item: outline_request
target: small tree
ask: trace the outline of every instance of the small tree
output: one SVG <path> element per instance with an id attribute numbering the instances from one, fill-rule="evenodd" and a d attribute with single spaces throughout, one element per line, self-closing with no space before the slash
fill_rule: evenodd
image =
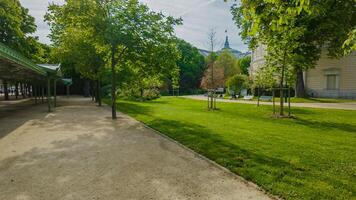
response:
<path id="1" fill-rule="evenodd" d="M 230 94 L 237 95 L 235 94 L 240 94 L 243 88 L 244 89 L 248 87 L 248 85 L 249 81 L 247 76 L 246 75 L 238 74 L 231 77 L 227 80 L 226 85 Z"/>

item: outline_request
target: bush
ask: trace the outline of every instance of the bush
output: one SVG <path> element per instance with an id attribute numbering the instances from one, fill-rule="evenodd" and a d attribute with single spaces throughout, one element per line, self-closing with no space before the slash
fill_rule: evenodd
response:
<path id="1" fill-rule="evenodd" d="M 248 88 L 249 82 L 248 77 L 246 75 L 238 74 L 231 77 L 227 80 L 226 85 L 228 89 L 229 94 L 231 94 L 235 95 L 240 94 L 241 90 L 247 88 Z"/>

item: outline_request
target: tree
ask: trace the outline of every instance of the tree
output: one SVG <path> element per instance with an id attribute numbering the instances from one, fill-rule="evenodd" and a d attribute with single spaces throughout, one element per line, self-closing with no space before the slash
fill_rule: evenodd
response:
<path id="1" fill-rule="evenodd" d="M 286 78 L 285 74 L 297 75 L 297 94 L 304 90 L 301 73 L 305 70 L 311 67 L 315 66 L 316 61 L 320 58 L 322 48 L 328 43 L 329 56 L 337 57 L 341 55 L 342 46 L 347 38 L 349 32 L 355 27 L 355 17 L 353 9 L 353 0 L 339 1 L 330 0 L 288 1 L 271 1 L 265 0 L 251 1 L 243 0 L 240 6 L 233 7 L 232 12 L 237 25 L 242 29 L 241 36 L 249 43 L 251 48 L 263 44 L 267 46 L 267 65 L 278 69 L 279 73 L 280 87 L 282 87 Z M 281 101 L 281 106 L 280 115 L 283 115 L 283 101 Z"/>
<path id="2" fill-rule="evenodd" d="M 28 14 L 28 10 L 21 6 L 20 2 L 17 0 L 0 0 L 0 41 L 10 47 L 19 51 L 23 51 L 22 46 L 25 44 L 27 35 L 35 32 L 36 28 L 35 22 L 33 17 Z"/>
<path id="3" fill-rule="evenodd" d="M 237 74 L 231 77 L 227 80 L 226 85 L 228 88 L 229 93 L 232 94 L 230 93 L 237 95 L 235 94 L 240 94 L 241 90 L 247 87 L 248 87 L 248 76 L 240 74 Z"/>
<path id="4" fill-rule="evenodd" d="M 16 50 L 21 53 L 26 57 L 36 62 L 44 63 L 48 61 L 49 55 L 45 52 L 50 49 L 43 44 L 39 43 L 37 37 L 30 36 L 36 31 L 35 19 L 29 13 L 28 9 L 22 7 L 18 0 L 0 0 L 0 41 L 6 45 Z"/>
<path id="5" fill-rule="evenodd" d="M 92 10 L 95 6 L 94 2 L 89 1 L 85 3 L 78 1 L 74 1 L 68 0 L 65 5 L 61 6 L 53 4 L 49 6 L 49 8 L 45 18 L 52 30 L 50 36 L 52 41 L 56 46 L 52 54 L 62 63 L 62 67 L 68 72 L 73 71 L 80 74 L 82 78 L 85 78 L 96 82 L 95 93 L 97 102 L 101 107 L 101 97 L 100 93 L 101 83 L 101 74 L 103 73 L 105 64 L 105 57 L 106 53 L 102 46 L 101 47 L 96 38 L 93 29 L 88 29 L 83 27 L 83 16 L 93 16 Z"/>
<path id="6" fill-rule="evenodd" d="M 263 67 L 259 69 L 258 70 L 253 78 L 253 83 L 252 87 L 255 88 L 271 88 L 276 87 L 277 81 L 274 75 L 274 73 L 273 69 L 267 67 Z"/>
<path id="7" fill-rule="evenodd" d="M 214 53 L 207 57 L 206 62 L 207 63 L 214 63 L 214 65 L 210 64 L 207 68 L 203 78 L 201 86 L 204 88 L 210 88 L 208 89 L 220 87 L 224 88 L 226 84 L 227 79 L 237 74 L 240 74 L 241 72 L 239 65 L 238 59 L 228 50 L 224 50 L 218 55 Z M 216 60 L 214 62 L 210 61 L 212 60 Z"/>
<path id="8" fill-rule="evenodd" d="M 142 60 L 142 62 L 147 64 L 141 66 L 146 66 L 145 71 L 155 74 L 159 73 L 166 72 L 167 68 L 171 69 L 176 67 L 176 60 L 178 57 L 177 51 L 174 44 L 175 40 L 173 26 L 179 24 L 181 20 L 177 20 L 171 17 L 165 17 L 163 14 L 150 11 L 146 5 L 141 4 L 136 0 L 131 0 L 127 1 L 111 1 L 103 5 L 104 10 L 103 23 L 103 27 L 97 30 L 103 37 L 103 44 L 110 46 L 112 79 L 112 116 L 114 120 L 116 117 L 116 66 L 122 64 L 127 60 Z"/>
<path id="9" fill-rule="evenodd" d="M 47 21 L 55 21 L 51 28 L 52 32 L 51 37 L 55 44 L 65 43 L 63 39 L 68 35 L 70 37 L 71 33 L 78 33 L 80 38 L 87 38 L 88 43 L 83 45 L 93 45 L 88 47 L 95 49 L 96 54 L 104 61 L 106 67 L 109 67 L 111 72 L 111 82 L 112 118 L 116 120 L 116 110 L 117 80 L 130 81 L 125 84 L 130 84 L 131 78 L 124 78 L 118 79 L 118 75 L 123 72 L 127 74 L 139 74 L 136 78 L 142 78 L 141 75 L 148 77 L 152 75 L 173 76 L 176 74 L 176 62 L 179 56 L 176 46 L 176 39 L 174 35 L 174 26 L 180 24 L 181 20 L 170 17 L 165 17 L 163 14 L 150 11 L 147 6 L 140 3 L 136 0 L 121 0 L 117 1 L 95 0 L 67 0 L 65 5 L 61 6 L 55 5 L 53 10 L 47 16 Z M 84 71 L 91 71 L 85 65 Z M 119 82 L 120 86 L 125 83 Z M 94 63 L 95 59 L 89 63 Z"/>
<path id="10" fill-rule="evenodd" d="M 179 60 L 178 60 L 177 64 L 180 70 L 180 91 L 185 92 L 190 92 L 195 89 L 199 88 L 205 69 L 205 63 L 204 56 L 201 55 L 198 49 L 194 47 L 190 44 L 183 40 L 178 40 L 177 43 L 178 49 L 181 55 Z"/>
<path id="11" fill-rule="evenodd" d="M 251 56 L 246 56 L 244 57 L 239 59 L 238 61 L 238 65 L 242 74 L 248 75 L 249 73 L 249 69 L 251 62 Z"/>
<path id="12" fill-rule="evenodd" d="M 214 88 L 220 88 L 225 86 L 225 79 L 224 68 L 220 67 L 214 67 L 210 64 L 211 65 L 208 65 L 201 82 L 201 87 L 204 89 L 208 90 Z M 210 62 L 208 61 L 207 61 L 208 63 Z M 214 74 L 214 76 L 211 75 Z M 213 81 L 212 79 L 213 77 Z M 213 70 L 215 71 L 212 71 Z"/>
<path id="13" fill-rule="evenodd" d="M 225 49 L 219 54 L 215 63 L 216 68 L 222 68 L 224 71 L 224 82 L 230 77 L 235 75 L 241 73 L 241 71 L 239 65 L 238 60 L 229 50 Z"/>
<path id="14" fill-rule="evenodd" d="M 285 30 L 294 35 L 294 39 L 291 40 L 291 44 L 295 47 L 289 49 L 288 58 L 288 62 L 291 66 L 296 78 L 296 90 L 297 96 L 305 96 L 303 76 L 303 71 L 313 67 L 319 59 L 323 48 L 327 49 L 330 57 L 339 57 L 346 54 L 343 52 L 350 53 L 353 45 L 347 45 L 348 41 L 352 41 L 352 35 L 356 22 L 356 16 L 354 10 L 354 0 L 337 1 L 331 0 L 286 1 L 269 1 L 265 0 L 251 1 L 243 0 L 241 6 L 233 7 L 232 12 L 237 25 L 242 28 L 242 37 L 249 42 L 252 48 L 259 44 L 274 45 L 267 42 L 267 38 L 273 37 L 276 32 Z M 277 39 L 276 47 L 279 45 Z"/>

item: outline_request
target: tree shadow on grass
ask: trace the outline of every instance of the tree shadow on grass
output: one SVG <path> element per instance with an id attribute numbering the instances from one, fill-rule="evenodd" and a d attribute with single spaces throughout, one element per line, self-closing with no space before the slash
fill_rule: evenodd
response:
<path id="1" fill-rule="evenodd" d="M 326 199 L 334 197 L 332 193 L 337 192 L 339 187 L 346 191 L 350 191 L 349 186 L 335 177 L 319 177 L 318 169 L 314 169 L 304 163 L 299 163 L 289 162 L 271 154 L 265 154 L 241 147 L 238 142 L 233 142 L 214 132 L 202 126 L 193 123 L 170 120 L 157 119 L 146 123 L 146 124 L 184 145 L 198 153 L 203 155 L 210 159 L 227 168 L 231 171 L 243 177 L 247 180 L 254 182 L 273 194 L 286 198 L 302 199 L 303 198 L 322 198 Z M 323 188 L 311 188 L 310 185 L 319 180 L 331 186 L 335 187 L 332 192 Z"/>
<path id="2" fill-rule="evenodd" d="M 315 129 L 321 130 L 325 130 L 336 129 L 341 131 L 348 132 L 354 134 L 356 133 L 356 125 L 352 124 L 342 123 L 333 122 L 319 121 L 314 121 L 297 118 L 296 120 L 295 118 L 295 123 L 305 126 Z"/>
<path id="3" fill-rule="evenodd" d="M 273 180 L 265 182 L 257 182 L 261 185 L 264 185 L 266 189 L 269 189 L 268 183 L 269 184 L 282 181 L 283 176 L 300 177 L 301 173 L 308 173 L 306 169 L 301 166 L 295 165 L 278 158 L 254 152 L 240 147 L 208 129 L 202 126 L 191 123 L 178 121 L 157 119 L 146 123 L 146 124 L 188 147 L 227 168 L 233 172 L 242 176 L 246 179 L 256 181 L 255 177 L 267 176 L 272 178 Z"/>
<path id="4" fill-rule="evenodd" d="M 148 106 L 144 106 L 145 103 L 141 103 L 125 101 L 126 102 L 118 102 L 116 106 L 118 110 L 122 112 L 131 116 L 144 115 L 150 116 L 150 112 L 151 114 L 153 110 Z"/>

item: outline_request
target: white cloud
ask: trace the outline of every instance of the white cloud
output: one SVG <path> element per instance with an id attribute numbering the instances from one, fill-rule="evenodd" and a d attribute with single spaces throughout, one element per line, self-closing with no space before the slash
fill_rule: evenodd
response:
<path id="1" fill-rule="evenodd" d="M 176 28 L 176 32 L 177 36 L 186 40 L 199 48 L 207 49 L 207 34 L 211 28 L 216 28 L 217 36 L 221 42 L 221 47 L 225 36 L 225 30 L 227 29 L 229 34 L 231 47 L 243 51 L 247 51 L 247 47 L 242 41 L 238 34 L 238 30 L 236 26 L 233 22 L 230 10 L 232 3 L 225 3 L 221 0 L 139 0 L 143 3 L 147 4 L 152 10 L 176 17 L 182 17 L 183 21 L 183 25 Z M 50 33 L 48 25 L 42 20 L 46 12 L 49 2 L 53 2 L 62 4 L 65 0 L 20 0 L 23 6 L 30 10 L 30 14 L 36 18 L 36 22 L 38 29 L 35 35 L 39 36 L 41 42 L 50 43 L 49 38 L 46 36 Z"/>

